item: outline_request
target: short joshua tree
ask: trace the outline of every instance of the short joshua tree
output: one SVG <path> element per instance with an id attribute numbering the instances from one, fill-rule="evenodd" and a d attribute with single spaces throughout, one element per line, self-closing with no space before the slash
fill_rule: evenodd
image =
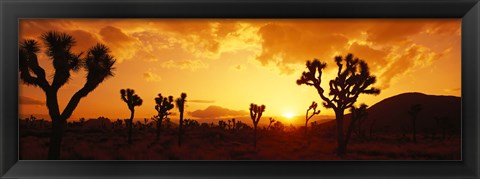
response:
<path id="1" fill-rule="evenodd" d="M 171 113 L 168 111 L 174 108 L 173 100 L 173 96 L 165 97 L 164 97 L 159 93 L 155 100 L 156 106 L 155 104 L 155 109 L 158 113 L 158 114 L 154 119 L 156 122 L 156 139 L 157 141 L 160 137 L 162 122 L 165 119 L 169 117 L 167 116 Z"/>
<path id="2" fill-rule="evenodd" d="M 269 124 L 267 128 L 267 130 L 269 130 L 271 126 L 275 121 L 276 123 L 276 120 L 274 118 L 270 117 L 269 120 Z"/>
<path id="3" fill-rule="evenodd" d="M 135 109 L 134 110 L 135 106 L 141 106 L 143 102 L 143 100 L 137 95 L 135 93 L 133 89 L 123 89 L 119 92 L 121 93 L 121 98 L 127 105 L 131 113 L 130 118 L 128 121 L 128 144 L 132 144 L 132 135 L 133 121 Z"/>
<path id="4" fill-rule="evenodd" d="M 411 106 L 408 112 L 409 114 L 412 118 L 413 141 L 415 143 L 417 143 L 416 136 L 416 122 L 418 114 L 422 109 L 422 105 L 420 104 L 415 104 Z"/>
<path id="5" fill-rule="evenodd" d="M 183 131 L 183 121 L 184 109 L 187 95 L 186 93 L 182 93 L 180 97 L 176 99 L 176 104 L 180 114 L 179 125 L 178 141 L 178 145 L 180 146 L 182 145 Z"/>
<path id="6" fill-rule="evenodd" d="M 355 106 L 352 106 L 350 110 L 351 112 L 351 117 L 350 124 L 347 130 L 347 133 L 345 142 L 347 145 L 349 141 L 354 130 L 356 125 L 359 134 L 362 134 L 361 127 L 362 122 L 366 120 L 367 114 L 367 107 L 369 107 L 365 104 L 361 104 L 360 107 L 356 108 Z"/>
<path id="7" fill-rule="evenodd" d="M 306 116 L 305 129 L 305 134 L 307 137 L 308 127 L 308 121 L 315 115 L 316 115 L 320 114 L 320 110 L 317 110 L 318 105 L 314 100 L 311 105 L 309 107 L 306 112 Z M 312 110 L 313 110 L 311 114 L 309 116 L 309 112 Z"/>
<path id="8" fill-rule="evenodd" d="M 255 104 L 251 103 L 249 110 L 250 110 L 250 116 L 253 122 L 254 130 L 254 145 L 256 148 L 257 140 L 257 126 L 263 113 L 265 110 L 265 105 L 260 105 L 262 106 Z"/>

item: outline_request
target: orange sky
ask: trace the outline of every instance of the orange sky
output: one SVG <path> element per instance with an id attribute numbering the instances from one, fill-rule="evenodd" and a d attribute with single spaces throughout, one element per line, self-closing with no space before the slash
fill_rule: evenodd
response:
<path id="1" fill-rule="evenodd" d="M 126 105 L 120 98 L 120 89 L 133 88 L 144 101 L 143 105 L 136 108 L 135 118 L 149 118 L 155 114 L 154 99 L 157 93 L 179 97 L 181 92 L 187 92 L 186 117 L 196 119 L 247 116 L 250 103 L 266 104 L 265 116 L 280 116 L 289 112 L 302 117 L 312 101 L 322 102 L 314 87 L 299 86 L 295 83 L 305 69 L 305 62 L 314 58 L 327 62 L 327 68 L 322 80 L 327 81 L 332 78 L 336 66 L 333 62 L 333 56 L 351 53 L 369 63 L 372 74 L 377 76 L 378 82 L 373 86 L 382 89 L 380 96 L 361 96 L 358 101 L 363 102 L 370 106 L 388 97 L 405 92 L 420 92 L 428 94 L 460 96 L 461 90 L 461 40 L 460 19 L 357 19 L 353 20 L 325 19 L 285 19 L 281 20 L 223 19 L 52 19 L 45 20 L 39 19 L 29 20 L 20 20 L 20 39 L 38 39 L 42 33 L 53 30 L 71 34 L 77 41 L 74 52 L 85 51 L 99 41 L 105 44 L 111 49 L 111 53 L 117 59 L 115 76 L 108 79 L 81 101 L 70 119 L 76 119 L 80 117 L 93 118 L 103 116 L 113 119 L 129 117 L 130 113 Z M 44 93 L 40 88 L 19 84 L 20 111 L 21 116 L 32 114 L 43 115 L 47 114 Z M 73 94 L 83 85 L 85 72 L 73 73 L 71 82 L 59 90 L 59 102 L 62 110 Z M 40 64 L 50 75 L 54 72 L 50 62 L 43 51 L 39 56 Z M 333 115 L 333 111 L 321 108 L 323 115 Z M 171 111 L 178 113 L 178 108 Z M 173 120 L 179 117 L 175 114 Z"/>

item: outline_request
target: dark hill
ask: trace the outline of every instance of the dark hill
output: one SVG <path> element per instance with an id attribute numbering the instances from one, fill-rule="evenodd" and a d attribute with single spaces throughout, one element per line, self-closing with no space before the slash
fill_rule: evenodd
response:
<path id="1" fill-rule="evenodd" d="M 372 127 L 374 133 L 410 131 L 412 130 L 412 122 L 411 117 L 408 112 L 411 106 L 415 104 L 420 104 L 423 108 L 418 114 L 416 122 L 417 127 L 415 128 L 420 132 L 429 132 L 433 130 L 439 131 L 441 127 L 441 123 L 437 123 L 436 118 L 445 118 L 448 130 L 457 132 L 460 131 L 461 125 L 461 98 L 453 96 L 444 96 L 428 95 L 420 93 L 404 93 L 387 98 L 375 104 L 367 109 L 368 113 L 367 120 L 362 125 L 363 130 L 368 133 Z M 347 114 L 345 125 L 349 125 L 350 114 Z M 331 127 L 335 125 L 335 120 L 328 123 L 327 127 Z M 344 112 L 349 113 L 350 109 Z"/>

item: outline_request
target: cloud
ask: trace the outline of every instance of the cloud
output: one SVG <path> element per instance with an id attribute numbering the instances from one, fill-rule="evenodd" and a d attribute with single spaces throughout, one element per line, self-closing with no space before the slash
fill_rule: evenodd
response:
<path id="1" fill-rule="evenodd" d="M 380 85 L 384 88 L 388 88 L 392 79 L 400 75 L 408 74 L 418 68 L 424 68 L 429 66 L 442 55 L 449 53 L 448 49 L 453 45 L 434 50 L 432 45 L 420 44 L 414 41 L 414 36 L 420 34 L 427 35 L 426 39 L 434 37 L 438 39 L 440 36 L 434 35 L 456 35 L 459 39 L 460 27 L 460 21 L 404 20 L 345 20 L 333 21 L 325 20 L 319 21 L 311 20 L 294 22 L 284 21 L 275 21 L 261 25 L 259 32 L 262 49 L 255 59 L 263 66 L 276 66 L 281 74 L 292 74 L 301 73 L 305 67 L 296 68 L 295 64 L 303 65 L 308 60 L 316 58 L 327 63 L 327 69 L 337 68 L 332 57 L 340 55 L 344 56 L 351 52 L 357 57 L 366 61 L 369 65 L 372 74 L 380 78 L 376 86 Z"/>
<path id="2" fill-rule="evenodd" d="M 188 102 L 195 103 L 215 103 L 215 101 L 213 100 L 188 100 Z"/>
<path id="3" fill-rule="evenodd" d="M 385 65 L 388 64 L 388 60 L 386 58 L 389 53 L 389 51 L 385 49 L 376 49 L 366 44 L 359 44 L 358 42 L 354 42 L 350 47 L 348 51 L 348 52 L 353 54 L 357 57 L 364 60 L 368 60 L 369 64 L 369 66 L 375 68 L 373 69 L 381 68 Z"/>
<path id="4" fill-rule="evenodd" d="M 45 102 L 40 100 L 35 99 L 30 97 L 24 96 L 19 96 L 19 104 L 26 105 L 45 105 Z"/>
<path id="5" fill-rule="evenodd" d="M 300 73 L 304 68 L 305 61 L 317 58 L 328 63 L 328 68 L 335 68 L 333 61 L 334 56 L 352 53 L 356 56 L 367 61 L 373 74 L 377 76 L 386 75 L 390 78 L 394 78 L 400 74 L 408 74 L 412 68 L 428 66 L 438 55 L 454 45 L 447 40 L 456 35 L 459 39 L 461 33 L 460 20 L 434 20 L 430 19 L 406 20 L 361 19 L 349 20 L 330 20 L 326 19 L 296 20 L 230 20 L 226 19 L 206 20 L 180 20 L 176 19 L 162 20 L 146 19 L 124 20 L 74 20 L 62 19 L 46 20 L 36 19 L 34 20 L 21 20 L 20 27 L 20 38 L 37 38 L 40 34 L 50 30 L 55 30 L 72 34 L 78 42 L 75 51 L 85 51 L 97 42 L 105 43 L 111 50 L 118 63 L 124 60 L 140 60 L 159 63 L 163 68 L 174 68 L 193 71 L 204 68 L 208 68 L 208 64 L 218 59 L 226 52 L 239 52 L 252 54 L 259 65 L 270 68 L 276 68 L 280 73 L 289 75 Z M 412 60 L 405 57 L 424 57 L 428 60 L 416 60 L 412 63 L 398 60 Z M 381 86 L 389 87 L 390 80 L 380 80 Z M 434 38 L 442 43 L 426 43 L 430 38 Z M 232 70 L 243 70 L 242 66 L 235 66 Z M 419 36 L 425 40 L 418 40 Z M 386 70 L 397 70 L 390 72 Z M 299 64 L 302 68 L 297 68 Z"/>
<path id="6" fill-rule="evenodd" d="M 208 66 L 207 64 L 200 60 L 169 60 L 162 63 L 161 62 L 161 67 L 171 69 L 169 68 L 174 68 L 183 69 L 181 70 L 187 69 L 193 71 L 204 68 L 207 68 Z"/>
<path id="7" fill-rule="evenodd" d="M 152 72 L 145 72 L 143 75 L 143 76 L 146 81 L 153 82 L 157 82 L 161 80 L 161 77 L 158 75 Z"/>
<path id="8" fill-rule="evenodd" d="M 115 56 L 116 59 L 120 61 L 120 62 L 124 60 L 131 59 L 135 54 L 141 48 L 138 43 L 138 41 L 134 38 L 129 36 L 123 32 L 118 28 L 111 26 L 105 26 L 107 27 L 103 27 L 100 31 L 99 34 L 102 38 L 103 42 L 111 49 L 111 53 Z"/>
<path id="9" fill-rule="evenodd" d="M 72 25 L 73 24 L 69 21 L 62 20 L 56 19 L 21 19 L 19 25 L 19 35 L 24 38 L 32 39 L 36 39 L 38 40 L 40 36 L 41 35 L 46 32 L 49 31 L 55 30 L 56 31 L 63 32 L 67 30 L 70 31 L 69 29 Z"/>
<path id="10" fill-rule="evenodd" d="M 461 88 L 452 88 L 448 89 L 444 89 L 445 92 L 457 92 L 461 91 Z"/>
<path id="11" fill-rule="evenodd" d="M 213 118 L 226 117 L 243 116 L 248 114 L 246 111 L 242 110 L 238 110 L 238 111 L 225 108 L 217 106 L 212 105 L 203 110 L 198 110 L 191 112 L 187 113 L 193 117 L 202 118 Z"/>
<path id="12" fill-rule="evenodd" d="M 72 47 L 72 49 L 73 51 L 78 53 L 81 52 L 85 52 L 96 44 L 100 42 L 100 40 L 93 34 L 83 30 L 74 30 L 67 33 L 71 35 L 72 35 L 76 41 L 76 45 Z"/>
<path id="13" fill-rule="evenodd" d="M 310 60 L 314 58 L 323 58 L 332 57 L 335 51 L 344 49 L 348 41 L 346 37 L 340 34 L 335 33 L 323 32 L 321 28 L 310 29 L 302 23 L 298 24 L 284 23 L 279 22 L 277 23 L 269 23 L 260 28 L 259 33 L 263 40 L 262 43 L 262 52 L 257 56 L 257 60 L 263 65 L 267 65 L 270 63 L 276 64 L 280 66 L 293 63 L 303 63 L 307 60 Z M 305 24 L 310 26 L 312 24 Z"/>
<path id="14" fill-rule="evenodd" d="M 246 67 L 244 65 L 238 64 L 233 66 L 230 68 L 236 71 L 244 71 Z"/>
<path id="15" fill-rule="evenodd" d="M 393 53 L 389 54 L 388 58 L 392 60 L 388 65 L 384 67 L 381 73 L 376 76 L 381 76 L 380 81 L 380 88 L 385 89 L 389 87 L 391 80 L 398 76 L 404 75 L 408 73 L 413 71 L 413 69 L 424 68 L 431 64 L 434 60 L 439 59 L 440 55 L 423 46 L 414 44 L 404 49 L 402 48 L 393 50 Z"/>
<path id="16" fill-rule="evenodd" d="M 408 37 L 412 35 L 417 34 L 424 31 L 428 23 L 420 20 L 416 21 L 408 20 L 396 20 L 392 21 L 379 21 L 375 24 L 370 24 L 366 31 L 368 35 L 367 37 L 368 41 L 380 44 L 396 43 L 401 42 L 408 40 Z"/>

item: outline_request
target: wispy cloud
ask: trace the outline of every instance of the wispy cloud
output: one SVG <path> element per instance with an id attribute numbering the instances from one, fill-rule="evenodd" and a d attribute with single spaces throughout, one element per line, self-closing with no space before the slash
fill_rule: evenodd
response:
<path id="1" fill-rule="evenodd" d="M 147 81 L 152 82 L 156 82 L 161 81 L 161 77 L 158 75 L 154 73 L 149 71 L 150 72 L 145 72 L 143 75 L 144 79 Z"/>
<path id="2" fill-rule="evenodd" d="M 451 89 L 446 89 L 443 91 L 448 92 L 457 92 L 461 91 L 461 88 L 453 88 Z"/>
<path id="3" fill-rule="evenodd" d="M 188 102 L 195 103 L 215 103 L 215 101 L 213 100 L 188 100 Z"/>
<path id="4" fill-rule="evenodd" d="M 35 99 L 30 97 L 24 96 L 19 96 L 19 104 L 26 105 L 45 105 L 45 102 L 41 100 Z"/>
<path id="5" fill-rule="evenodd" d="M 169 60 L 162 63 L 161 66 L 165 68 L 178 68 L 178 69 L 195 71 L 199 69 L 207 68 L 208 66 L 207 64 L 200 60 Z"/>

